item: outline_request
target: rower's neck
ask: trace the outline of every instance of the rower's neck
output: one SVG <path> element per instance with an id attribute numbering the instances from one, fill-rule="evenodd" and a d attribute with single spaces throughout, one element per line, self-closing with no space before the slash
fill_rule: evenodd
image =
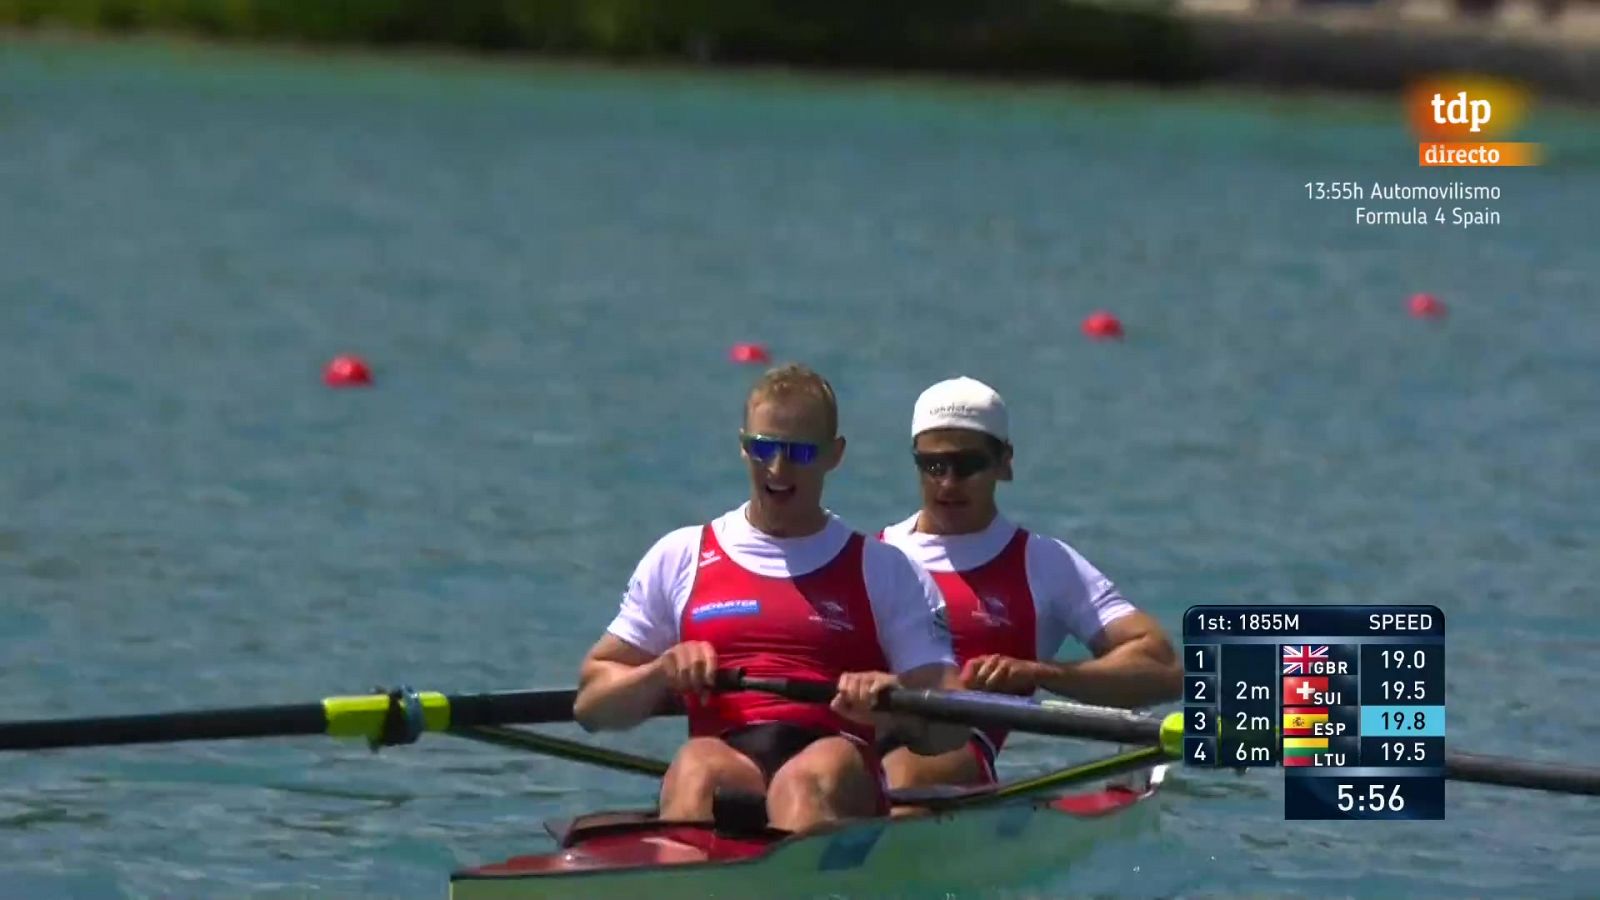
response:
<path id="1" fill-rule="evenodd" d="M 979 511 L 970 516 L 948 517 L 933 513 L 925 508 L 919 511 L 914 531 L 921 533 L 940 535 L 958 535 L 979 533 L 989 528 L 999 515 L 997 507 L 991 504 L 986 510 Z"/>
<path id="2" fill-rule="evenodd" d="M 776 515 L 759 504 L 751 503 L 745 507 L 745 520 L 757 531 L 774 538 L 796 538 L 807 537 L 821 532 L 828 526 L 829 515 L 820 506 L 806 511 L 786 511 L 781 515 Z"/>

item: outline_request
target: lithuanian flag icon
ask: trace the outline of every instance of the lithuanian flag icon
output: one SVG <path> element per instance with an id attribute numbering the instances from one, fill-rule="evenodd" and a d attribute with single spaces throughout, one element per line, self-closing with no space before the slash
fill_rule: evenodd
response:
<path id="1" fill-rule="evenodd" d="M 1285 737 L 1283 741 L 1283 765 L 1287 767 L 1306 766 L 1312 766 L 1316 755 L 1328 748 L 1328 739 L 1324 737 L 1318 738 L 1296 737 Z"/>

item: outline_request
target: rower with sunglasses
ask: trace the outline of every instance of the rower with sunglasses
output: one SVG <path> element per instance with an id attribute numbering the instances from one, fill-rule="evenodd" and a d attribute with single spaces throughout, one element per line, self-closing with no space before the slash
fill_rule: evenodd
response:
<path id="1" fill-rule="evenodd" d="M 912 424 L 913 456 L 920 478 L 922 502 L 919 512 L 879 533 L 881 539 L 901 549 L 930 572 L 941 589 L 964 687 L 1029 696 L 1040 688 L 1083 702 L 1132 708 L 1174 699 L 1181 693 L 1182 671 L 1170 640 L 1154 618 L 1128 604 L 1110 580 L 1066 542 L 1019 527 L 999 512 L 996 502 L 997 483 L 1013 479 L 1008 413 L 1000 395 L 982 382 L 964 376 L 937 383 L 924 391 L 915 404 Z M 974 730 L 968 747 L 932 758 L 895 749 L 892 736 L 881 744 L 891 788 L 995 782 L 995 760 L 1007 736 L 1003 730 Z M 1069 634 L 1091 650 L 1095 658 L 1079 662 L 1053 661 Z"/>
<path id="2" fill-rule="evenodd" d="M 874 698 L 888 686 L 959 688 L 938 586 L 900 551 L 854 531 L 820 505 L 826 475 L 841 462 L 846 440 L 837 433 L 837 401 L 828 382 L 804 366 L 790 365 L 766 373 L 748 394 L 739 445 L 750 483 L 749 501 L 707 523 L 674 530 L 658 541 L 637 565 L 616 617 L 583 662 L 574 714 L 585 729 L 630 728 L 646 719 L 672 693 L 686 700 L 690 738 L 675 757 L 662 782 L 659 816 L 664 820 L 704 822 L 713 819 L 718 792 L 765 796 L 766 818 L 774 827 L 798 831 L 839 819 L 883 813 L 888 807 L 873 726 L 886 723 L 872 712 Z M 831 706 L 801 703 L 760 692 L 714 693 L 714 674 L 720 668 L 741 668 L 752 676 L 834 681 L 838 692 Z M 968 736 L 964 727 L 897 720 L 894 727 L 911 729 L 916 752 L 942 753 L 961 749 Z"/>

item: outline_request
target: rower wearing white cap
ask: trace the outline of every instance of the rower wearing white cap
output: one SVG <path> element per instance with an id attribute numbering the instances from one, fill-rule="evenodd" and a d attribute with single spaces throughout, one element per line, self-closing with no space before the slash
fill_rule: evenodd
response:
<path id="1" fill-rule="evenodd" d="M 1020 528 L 999 512 L 995 494 L 999 482 L 1013 479 L 1008 413 L 999 393 L 976 379 L 961 377 L 936 383 L 917 398 L 912 422 L 913 456 L 920 475 L 922 506 L 917 512 L 879 535 L 926 568 L 942 590 L 963 682 L 970 689 L 1028 695 L 1041 688 L 1082 702 L 1131 708 L 1175 699 L 1182 690 L 1182 669 L 1169 638 L 1154 618 L 1130 605 L 1107 577 L 1064 541 Z M 1006 737 L 1004 730 L 974 731 L 969 747 L 930 758 L 895 749 L 883 761 L 891 787 L 994 782 L 994 761 Z M 1095 658 L 1073 662 L 1053 660 L 1068 635 L 1087 646 Z"/>

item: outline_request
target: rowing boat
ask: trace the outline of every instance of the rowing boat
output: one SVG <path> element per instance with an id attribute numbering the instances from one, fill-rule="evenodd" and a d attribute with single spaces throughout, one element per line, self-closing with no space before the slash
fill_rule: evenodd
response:
<path id="1" fill-rule="evenodd" d="M 1101 841 L 1123 837 L 1147 828 L 1155 818 L 1155 797 L 1166 770 L 1158 765 L 1138 784 L 1111 784 L 1095 790 L 1042 798 L 1018 798 L 975 807 L 937 811 L 922 816 L 854 821 L 801 837 L 777 832 L 739 834 L 704 826 L 661 823 L 650 813 L 598 813 L 547 826 L 561 849 L 456 872 L 451 879 L 451 900 L 526 900 L 530 898 L 640 898 L 882 896 L 896 892 L 915 897 L 991 888 L 997 878 L 1024 883 L 1059 872 Z M 982 865 L 975 865 L 970 851 L 981 848 Z"/>
<path id="2" fill-rule="evenodd" d="M 530 898 L 702 898 L 707 897 L 932 896 L 992 889 L 994 882 L 1027 883 L 1062 872 L 1096 845 L 1147 829 L 1157 816 L 1154 799 L 1165 777 L 1166 765 L 1154 765 L 1133 778 L 1086 791 L 1040 796 L 1012 790 L 1024 782 L 977 794 L 900 792 L 895 802 L 917 802 L 929 811 L 919 816 L 851 821 L 800 836 L 772 830 L 660 822 L 651 811 L 598 813 L 545 825 L 559 849 L 456 872 L 451 879 L 451 900 L 526 900 Z M 975 865 L 972 851 L 981 852 L 981 865 Z"/>
<path id="3" fill-rule="evenodd" d="M 768 830 L 760 797 L 723 798 L 710 825 L 661 822 L 649 811 L 594 813 L 549 827 L 558 848 L 453 873 L 450 889 L 454 900 L 543 897 L 605 898 L 864 896 L 938 896 L 951 892 L 991 894 L 1001 884 L 1024 884 L 1063 872 L 1091 846 L 1148 826 L 1169 764 L 1183 752 L 1183 715 L 1152 716 L 1061 701 L 956 691 L 891 689 L 879 697 L 880 710 L 972 726 L 1105 742 L 1134 747 L 1111 756 L 991 787 L 896 793 L 894 801 L 925 810 L 920 816 L 848 821 L 801 835 Z M 661 777 L 668 765 L 659 760 L 511 726 L 573 721 L 574 689 L 528 690 L 449 695 L 402 689 L 328 698 L 308 703 L 160 713 L 0 722 L 0 751 L 310 735 L 365 739 L 374 748 L 414 743 L 425 732 L 443 733 L 643 776 Z M 1448 780 L 1600 796 L 1600 769 L 1451 752 L 1444 759 Z M 735 672 L 724 686 L 719 672 L 719 689 L 772 691 L 802 701 L 827 702 L 833 685 L 746 678 Z M 656 715 L 681 714 L 668 703 Z"/>
<path id="4" fill-rule="evenodd" d="M 917 816 L 855 820 L 801 835 L 766 828 L 764 798 L 755 795 L 718 798 L 711 824 L 660 821 L 652 809 L 603 812 L 545 824 L 558 849 L 455 872 L 451 880 L 452 900 L 520 900 L 531 897 L 605 898 L 664 897 L 747 897 L 884 896 L 894 890 L 917 896 L 990 887 L 996 877 L 1026 881 L 1056 873 L 1097 844 L 1147 827 L 1157 815 L 1154 799 L 1167 775 L 1166 763 L 1181 751 L 1182 723 L 1178 713 L 1162 719 L 1076 703 L 964 692 L 904 692 L 890 698 L 893 709 L 956 721 L 997 721 L 1035 732 L 1094 737 L 1136 745 L 1108 756 L 992 786 L 891 791 L 891 803 L 924 812 Z M 452 730 L 459 736 L 644 774 L 661 775 L 661 764 L 518 728 L 473 727 Z M 718 677 L 722 689 L 763 690 L 807 702 L 831 700 L 833 685 L 787 679 L 753 678 L 731 671 Z M 983 847 L 983 866 L 949 848 Z"/>

